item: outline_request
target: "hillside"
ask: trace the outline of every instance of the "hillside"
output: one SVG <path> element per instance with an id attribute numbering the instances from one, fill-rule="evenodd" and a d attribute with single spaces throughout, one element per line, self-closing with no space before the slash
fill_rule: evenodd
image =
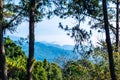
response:
<path id="1" fill-rule="evenodd" d="M 35 59 L 38 60 L 42 60 L 46 59 L 50 62 L 53 62 L 57 60 L 59 61 L 63 59 L 67 61 L 72 59 L 76 59 L 77 57 L 77 55 L 73 53 L 73 46 L 71 45 L 65 45 L 61 46 L 58 44 L 49 43 L 45 42 L 36 42 L 35 40 Z M 25 51 L 26 55 L 28 55 L 28 40 L 24 38 L 20 37 L 13 36 L 9 36 L 10 38 L 22 47 L 23 51 Z"/>

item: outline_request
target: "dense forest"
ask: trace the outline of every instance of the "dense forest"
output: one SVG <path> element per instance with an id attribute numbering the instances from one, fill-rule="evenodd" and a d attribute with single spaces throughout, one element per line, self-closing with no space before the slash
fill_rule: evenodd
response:
<path id="1" fill-rule="evenodd" d="M 120 59 L 119 38 L 119 0 L 0 0 L 0 80 L 119 80 L 120 78 L 120 68 L 119 70 L 120 63 L 119 65 Z M 44 17 L 50 20 L 50 19 L 55 16 L 56 16 L 63 19 L 70 18 L 74 19 L 76 22 L 76 24 L 71 26 L 66 25 L 66 26 L 62 23 L 60 22 L 58 27 L 66 32 L 68 36 L 70 36 L 75 42 L 75 46 L 73 50 L 74 53 L 78 53 L 81 57 L 77 60 L 71 60 L 64 64 L 65 65 L 61 67 L 56 63 L 54 63 L 48 62 L 45 58 L 44 61 L 37 61 L 34 57 L 35 28 L 35 24 L 42 21 Z M 28 44 L 29 42 L 29 46 L 28 48 L 29 52 L 28 57 L 25 53 L 20 46 L 21 45 L 18 45 L 8 37 L 4 37 L 5 32 L 8 30 L 12 33 L 14 33 L 18 25 L 24 22 L 24 21 L 28 21 L 29 25 L 29 39 Z M 97 42 L 95 46 L 91 43 L 95 41 L 91 40 L 92 34 L 95 34 L 94 31 L 98 31 L 98 34 L 104 33 L 105 37 L 105 41 L 102 36 Z M 85 25 L 87 21 L 89 26 L 87 26 L 81 27 L 81 23 L 85 23 Z M 88 27 L 91 29 L 86 28 L 84 27 Z"/>
<path id="2" fill-rule="evenodd" d="M 61 68 L 58 64 L 49 62 L 45 59 L 44 61 L 37 61 L 34 59 L 33 76 L 33 80 L 92 80 L 96 80 L 98 79 L 103 80 L 105 79 L 110 80 L 110 73 L 109 68 L 108 57 L 106 49 L 103 47 L 97 47 L 94 49 L 94 53 L 92 55 L 92 60 L 87 58 L 80 59 L 76 61 L 70 61 Z M 14 42 L 8 37 L 6 37 L 5 39 L 4 37 L 6 56 L 6 63 L 8 75 L 8 79 L 11 80 L 20 80 L 18 79 L 26 80 L 27 73 L 26 72 L 27 57 L 21 47 Z M 119 74 L 119 66 L 120 66 L 119 62 L 120 60 L 119 53 L 114 53 L 115 65 L 116 66 L 115 69 L 117 75 L 117 79 L 120 79 Z"/>

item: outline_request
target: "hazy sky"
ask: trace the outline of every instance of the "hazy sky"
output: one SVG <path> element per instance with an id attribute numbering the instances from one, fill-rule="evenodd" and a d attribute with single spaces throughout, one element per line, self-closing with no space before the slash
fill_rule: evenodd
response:
<path id="1" fill-rule="evenodd" d="M 75 21 L 71 20 L 73 19 L 68 19 L 64 20 L 57 18 L 59 17 L 55 17 L 49 20 L 47 19 L 45 19 L 41 22 L 35 24 L 35 40 L 38 41 L 43 41 L 55 43 L 63 45 L 69 44 L 72 45 L 74 44 L 74 40 L 72 39 L 67 35 L 66 36 L 66 32 L 63 30 L 59 28 L 58 29 L 59 22 L 62 22 L 64 26 L 65 25 L 71 25 L 75 24 Z M 27 37 L 28 35 L 29 30 L 28 27 L 29 25 L 27 21 L 25 22 L 24 22 L 20 25 L 18 27 L 15 33 L 11 34 L 10 34 L 8 30 L 7 33 L 7 34 L 17 36 L 23 37 Z"/>
<path id="2" fill-rule="evenodd" d="M 35 40 L 37 41 L 41 41 L 50 42 L 62 45 L 67 45 L 65 44 L 70 45 L 74 45 L 74 40 L 69 37 L 71 36 L 66 35 L 66 32 L 65 31 L 60 29 L 59 27 L 58 29 L 59 22 L 63 22 L 61 23 L 65 25 L 74 26 L 76 23 L 76 21 L 70 18 L 69 18 L 65 20 L 60 19 L 57 17 L 53 17 L 55 18 L 49 19 L 51 20 L 45 19 L 41 22 L 35 24 Z M 20 25 L 18 27 L 15 33 L 11 34 L 10 34 L 8 30 L 7 33 L 8 35 L 12 35 L 21 37 L 25 37 L 25 39 L 28 35 L 29 29 L 28 30 L 29 25 L 27 21 L 24 22 Z M 93 44 L 96 44 L 96 41 L 101 37 L 103 37 L 103 34 L 99 35 L 98 36 L 96 30 L 95 32 L 94 30 L 93 35 L 91 39 L 93 40 Z M 85 30 L 90 30 L 88 29 L 88 25 L 87 22 L 83 22 L 85 23 L 82 23 L 80 27 L 83 27 L 87 29 Z M 15 0 L 16 3 L 20 1 L 16 0 Z"/>
<path id="3" fill-rule="evenodd" d="M 74 40 L 67 35 L 65 31 L 59 28 L 58 29 L 59 22 L 62 22 L 63 26 L 64 25 L 74 26 L 76 23 L 76 21 L 70 18 L 69 18 L 65 20 L 61 19 L 57 17 L 53 17 L 55 18 L 49 19 L 51 20 L 45 19 L 41 22 L 35 24 L 35 40 L 37 41 L 41 41 L 50 42 L 62 45 L 74 45 Z M 18 27 L 15 33 L 11 34 L 10 34 L 8 30 L 7 33 L 8 35 L 12 35 L 22 37 L 27 37 L 28 35 L 29 30 L 28 27 L 29 25 L 27 21 L 25 22 L 24 22 L 20 25 Z M 93 43 L 95 44 L 98 38 L 98 35 L 97 37 L 95 31 L 92 37 Z M 81 27 L 83 27 L 87 29 L 88 29 L 88 25 L 87 22 L 85 22 L 81 24 Z"/>

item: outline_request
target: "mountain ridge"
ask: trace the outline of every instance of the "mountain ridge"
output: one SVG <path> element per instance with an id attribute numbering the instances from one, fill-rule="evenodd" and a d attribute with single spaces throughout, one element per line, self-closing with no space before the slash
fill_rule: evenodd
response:
<path id="1" fill-rule="evenodd" d="M 62 59 L 63 57 L 66 58 L 66 61 L 70 60 L 74 58 L 77 58 L 77 54 L 76 56 L 73 52 L 73 47 L 75 46 L 69 45 L 64 45 L 62 46 L 58 44 L 54 44 L 46 42 L 42 42 L 44 43 L 36 41 L 35 42 L 35 47 L 34 45 L 35 49 L 35 54 L 34 52 L 35 56 L 34 54 L 36 60 L 42 60 L 46 59 L 50 62 L 54 62 L 56 58 L 57 59 Z M 28 40 L 26 38 L 14 36 L 9 36 L 10 38 L 11 39 L 16 42 L 16 43 L 22 47 L 23 51 L 25 51 L 26 55 L 28 55 L 28 48 L 29 44 L 28 46 Z"/>

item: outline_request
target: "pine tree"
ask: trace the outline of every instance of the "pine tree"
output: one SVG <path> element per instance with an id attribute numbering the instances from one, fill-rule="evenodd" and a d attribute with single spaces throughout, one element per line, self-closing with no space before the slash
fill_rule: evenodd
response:
<path id="1" fill-rule="evenodd" d="M 106 40 L 108 52 L 109 60 L 109 66 L 111 75 L 111 79 L 114 80 L 116 80 L 115 72 L 114 67 L 113 52 L 111 42 L 109 28 L 108 20 L 107 11 L 106 0 L 102 0 L 103 8 L 104 22 L 105 31 L 106 35 Z"/>
<path id="2" fill-rule="evenodd" d="M 35 0 L 30 0 L 30 6 L 29 19 L 29 54 L 27 66 L 27 73 L 28 77 L 27 75 L 28 79 L 29 80 L 33 80 L 32 77 L 32 69 L 34 58 L 34 25 L 35 21 L 34 18 L 35 4 Z"/>
<path id="3" fill-rule="evenodd" d="M 118 52 L 119 46 L 119 0 L 117 0 L 116 5 L 116 52 Z"/>
<path id="4" fill-rule="evenodd" d="M 3 16 L 3 0 L 0 0 L 0 65 L 1 75 L 0 73 L 1 76 L 0 77 L 2 77 L 2 80 L 7 80 L 7 72 L 6 65 L 5 52 L 4 45 L 3 32 L 3 24 L 2 26 L 3 22 L 2 24 Z"/>

